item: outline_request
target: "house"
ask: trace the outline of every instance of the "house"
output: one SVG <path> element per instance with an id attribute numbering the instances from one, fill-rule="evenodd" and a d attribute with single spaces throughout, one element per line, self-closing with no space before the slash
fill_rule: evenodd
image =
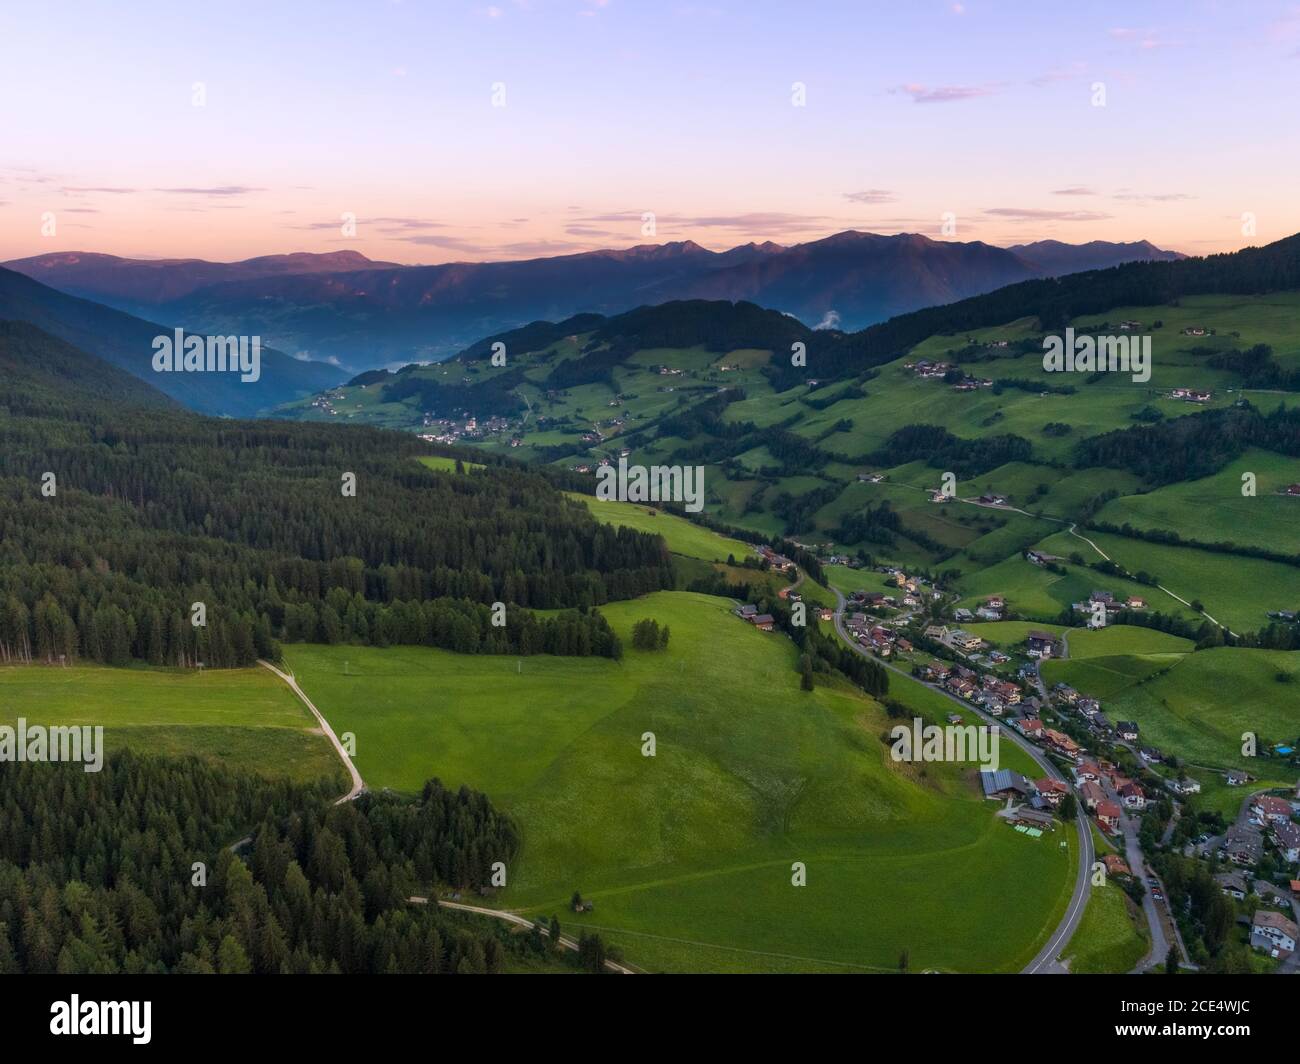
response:
<path id="1" fill-rule="evenodd" d="M 923 631 L 926 638 L 942 642 L 947 640 L 949 629 L 945 626 L 929 626 Z"/>
<path id="2" fill-rule="evenodd" d="M 992 596 L 985 600 L 984 605 L 991 609 L 1000 611 L 1004 609 L 1005 605 L 1004 599 L 1000 596 Z"/>
<path id="3" fill-rule="evenodd" d="M 1099 782 L 1102 774 L 1100 767 L 1090 761 L 1086 761 L 1079 765 L 1075 772 L 1076 778 L 1082 781 Z"/>
<path id="4" fill-rule="evenodd" d="M 907 638 L 899 637 L 896 640 L 895 645 L 898 651 L 905 653 L 909 653 L 913 651 L 913 646 Z"/>
<path id="5" fill-rule="evenodd" d="M 1143 610 L 1147 607 L 1145 600 L 1139 597 L 1131 596 L 1125 601 L 1126 608 L 1133 610 Z"/>
<path id="6" fill-rule="evenodd" d="M 819 620 L 824 621 L 831 621 L 834 617 L 834 611 L 830 608 L 820 608 L 818 611 Z"/>
<path id="7" fill-rule="evenodd" d="M 1263 855 L 1263 837 L 1257 829 L 1248 825 L 1242 826 L 1235 825 L 1229 828 L 1221 848 L 1226 857 L 1235 864 L 1245 867 L 1254 866 Z"/>
<path id="8" fill-rule="evenodd" d="M 1250 808 L 1251 815 L 1262 824 L 1279 824 L 1289 823 L 1292 810 L 1289 802 L 1279 797 L 1268 795 L 1256 796 Z"/>
<path id="9" fill-rule="evenodd" d="M 1270 882 L 1262 879 L 1255 879 L 1252 885 L 1252 892 L 1259 897 L 1267 904 L 1275 905 L 1288 909 L 1291 905 L 1292 899 L 1290 895 Z"/>
<path id="10" fill-rule="evenodd" d="M 946 718 L 949 724 L 959 725 L 963 723 L 964 717 L 959 713 L 954 712 L 948 714 Z"/>
<path id="11" fill-rule="evenodd" d="M 1284 494 L 1292 496 L 1300 496 L 1300 483 L 1295 483 L 1288 485 L 1284 491 Z"/>
<path id="12" fill-rule="evenodd" d="M 1103 800 L 1096 806 L 1096 818 L 1103 828 L 1112 832 L 1118 828 L 1121 814 L 1121 807 L 1109 800 Z"/>
<path id="13" fill-rule="evenodd" d="M 1117 854 L 1107 854 L 1101 859 L 1104 865 L 1108 876 L 1129 876 L 1132 874 L 1127 863 L 1122 857 Z"/>
<path id="14" fill-rule="evenodd" d="M 928 678 L 935 682 L 941 682 L 947 679 L 951 672 L 951 666 L 944 662 L 935 660 L 929 663 L 926 667 L 926 671 Z"/>
<path id="15" fill-rule="evenodd" d="M 760 630 L 765 631 L 772 631 L 774 626 L 774 617 L 769 614 L 756 615 L 750 618 L 751 623 Z"/>
<path id="16" fill-rule="evenodd" d="M 1042 722 L 1036 718 L 1021 718 L 1014 723 L 1022 733 L 1028 737 L 1033 738 L 1040 737 L 1043 730 Z"/>
<path id="17" fill-rule="evenodd" d="M 1201 789 L 1201 784 L 1190 776 L 1175 780 L 1171 779 L 1166 781 L 1167 788 L 1174 793 L 1183 796 L 1200 793 Z"/>
<path id="18" fill-rule="evenodd" d="M 963 608 L 959 608 L 954 611 L 954 619 L 960 622 L 969 621 L 973 618 L 973 614 L 969 609 Z"/>
<path id="19" fill-rule="evenodd" d="M 1116 725 L 1116 731 L 1119 738 L 1126 741 L 1136 741 L 1139 736 L 1139 727 L 1136 722 L 1130 721 L 1119 721 Z"/>
<path id="20" fill-rule="evenodd" d="M 1294 953 L 1300 933 L 1295 922 L 1278 913 L 1262 910 L 1254 914 L 1251 927 L 1250 944 L 1257 949 L 1262 949 L 1275 956 Z"/>
<path id="21" fill-rule="evenodd" d="M 1054 821 L 1050 812 L 1032 808 L 1028 805 L 1023 805 L 1016 808 L 1008 818 L 1009 822 L 1013 824 L 1021 824 L 1033 828 L 1054 830 Z"/>
<path id="22" fill-rule="evenodd" d="M 744 619 L 749 620 L 757 615 L 757 607 L 751 604 L 747 604 L 739 607 L 734 611 L 737 615 Z"/>
<path id="23" fill-rule="evenodd" d="M 1063 683 L 1058 683 L 1053 686 L 1052 691 L 1053 694 L 1068 704 L 1074 704 L 1079 700 L 1080 696 L 1078 692 L 1072 687 Z"/>
<path id="24" fill-rule="evenodd" d="M 1052 806 L 1058 805 L 1069 792 L 1069 787 L 1064 781 L 1045 777 L 1034 781 L 1034 785 L 1040 795 L 1046 803 Z"/>
<path id="25" fill-rule="evenodd" d="M 977 608 L 975 612 L 975 616 L 986 621 L 999 621 L 1001 618 L 1001 611 L 985 605 Z"/>
<path id="26" fill-rule="evenodd" d="M 1146 804 L 1145 793 L 1137 783 L 1130 781 L 1118 789 L 1118 793 L 1125 808 L 1140 811 L 1144 809 Z"/>
<path id="27" fill-rule="evenodd" d="M 1101 706 L 1099 701 L 1092 698 L 1080 698 L 1076 704 L 1078 711 L 1085 716 L 1090 718 L 1100 711 Z"/>
<path id="28" fill-rule="evenodd" d="M 1289 821 L 1275 826 L 1273 833 L 1273 839 L 1286 863 L 1291 864 L 1300 862 L 1300 826 Z"/>
<path id="29" fill-rule="evenodd" d="M 1244 772 L 1231 770 L 1225 773 L 1225 781 L 1228 786 L 1244 786 L 1248 781 L 1248 775 Z"/>
<path id="30" fill-rule="evenodd" d="M 1031 793 L 1032 785 L 1027 778 L 1008 769 L 1000 769 L 995 772 L 981 771 L 980 776 L 985 798 L 1004 799 L 1010 797 L 1024 798 Z"/>
<path id="31" fill-rule="evenodd" d="M 955 629 L 949 632 L 949 643 L 958 649 L 966 651 L 976 650 L 983 646 L 983 640 L 978 636 L 960 629 Z"/>
<path id="32" fill-rule="evenodd" d="M 1051 728 L 1043 730 L 1043 738 L 1049 745 L 1068 758 L 1073 759 L 1078 756 L 1080 749 L 1074 741 L 1064 734 Z"/>
<path id="33" fill-rule="evenodd" d="M 1084 781 L 1079 789 L 1081 799 L 1088 810 L 1095 810 L 1105 799 L 1105 794 L 1099 784 L 1091 781 Z"/>
<path id="34" fill-rule="evenodd" d="M 1229 896 L 1237 900 L 1244 900 L 1250 890 L 1249 886 L 1246 880 L 1241 874 L 1233 872 L 1227 872 L 1215 875 L 1214 880 L 1224 895 Z"/>
<path id="35" fill-rule="evenodd" d="M 1030 657 L 1050 657 L 1055 643 L 1054 637 L 1049 633 L 1032 629 L 1027 635 L 1028 653 Z"/>

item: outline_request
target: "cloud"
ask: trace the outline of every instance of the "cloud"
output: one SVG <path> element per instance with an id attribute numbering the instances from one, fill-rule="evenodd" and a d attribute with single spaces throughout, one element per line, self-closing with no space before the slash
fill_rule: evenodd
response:
<path id="1" fill-rule="evenodd" d="M 980 85 L 928 87 L 920 84 L 910 83 L 898 87 L 890 92 L 906 94 L 911 97 L 914 103 L 945 103 L 961 101 L 995 94 L 1005 86 L 1001 83 L 988 83 Z"/>
<path id="2" fill-rule="evenodd" d="M 867 190 L 843 194 L 844 198 L 852 202 L 867 204 L 880 204 L 894 202 L 899 198 L 892 191 L 880 189 L 869 189 Z"/>
<path id="3" fill-rule="evenodd" d="M 1196 197 L 1182 193 L 1143 193 L 1130 190 L 1121 190 L 1111 197 L 1116 200 L 1135 202 L 1173 202 L 1193 199 Z"/>
<path id="4" fill-rule="evenodd" d="M 1047 85 L 1080 77 L 1086 72 L 1087 66 L 1084 62 L 1077 60 L 1069 64 L 1055 67 L 1031 79 L 1030 84 L 1040 88 Z"/>
<path id="5" fill-rule="evenodd" d="M 1053 195 L 1066 196 L 1093 196 L 1099 194 L 1091 188 L 1080 186 L 1073 186 L 1065 188 L 1051 191 Z"/>
<path id="6" fill-rule="evenodd" d="M 63 186 L 60 191 L 71 194 L 97 193 L 118 194 L 131 194 L 141 191 L 137 188 L 117 187 L 93 187 Z"/>
<path id="7" fill-rule="evenodd" d="M 1017 221 L 1078 221 L 1082 222 L 1106 220 L 1113 216 L 1104 213 L 1093 211 L 1062 211 L 1046 209 L 1024 208 L 995 208 L 984 210 L 984 214 Z"/>
<path id="8" fill-rule="evenodd" d="M 264 188 L 236 185 L 224 185 L 226 186 L 154 188 L 153 191 L 169 194 L 206 196 L 211 197 L 222 197 L 246 195 L 250 193 L 268 191 Z"/>
<path id="9" fill-rule="evenodd" d="M 1162 39 L 1154 29 L 1146 28 L 1116 27 L 1108 30 L 1108 35 L 1114 39 L 1127 43 L 1131 43 L 1144 50 L 1149 50 L 1165 46 L 1167 42 Z"/>
<path id="10" fill-rule="evenodd" d="M 841 318 L 838 312 L 833 309 L 828 309 L 820 321 L 814 326 L 814 330 L 831 330 L 840 328 Z"/>

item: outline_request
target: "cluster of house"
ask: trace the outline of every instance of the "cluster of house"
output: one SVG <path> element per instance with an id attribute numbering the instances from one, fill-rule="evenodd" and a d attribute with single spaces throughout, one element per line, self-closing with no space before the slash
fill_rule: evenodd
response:
<path id="1" fill-rule="evenodd" d="M 904 363 L 902 368 L 910 370 L 919 378 L 928 379 L 943 378 L 956 368 L 952 363 L 925 359 L 920 359 L 914 362 Z M 963 374 L 962 378 L 953 385 L 956 390 L 969 391 L 981 387 L 992 387 L 994 382 L 990 379 L 982 379 Z"/>
<path id="2" fill-rule="evenodd" d="M 757 553 L 774 569 L 780 572 L 788 572 L 795 568 L 795 562 L 765 545 L 757 548 Z"/>
<path id="3" fill-rule="evenodd" d="M 974 670 L 961 665 L 955 665 L 936 659 L 925 666 L 926 677 L 932 682 L 939 684 L 952 694 L 980 707 L 992 716 L 1001 717 L 1012 707 L 1021 705 L 1023 695 L 1021 688 L 1016 684 L 991 673 L 981 675 Z"/>
<path id="4" fill-rule="evenodd" d="M 1112 622 L 1122 610 L 1145 610 L 1147 606 L 1146 599 L 1132 595 L 1122 599 L 1116 597 L 1112 592 L 1101 590 L 1094 590 L 1087 601 L 1072 603 L 1073 611 L 1088 615 L 1088 627 L 1101 627 Z"/>
<path id="5" fill-rule="evenodd" d="M 448 444 L 464 439 L 478 439 L 505 431 L 510 425 L 510 421 L 502 417 L 494 416 L 481 423 L 477 418 L 471 417 L 460 419 L 434 418 L 432 414 L 426 413 L 423 419 L 424 427 L 436 430 L 419 434 L 419 438 L 426 441 Z"/>
<path id="6" fill-rule="evenodd" d="M 864 612 L 855 611 L 846 619 L 845 626 L 849 634 L 859 645 L 869 648 L 882 657 L 887 657 L 894 653 L 911 653 L 914 648 L 912 643 L 892 627 L 877 623 Z M 872 596 L 877 596 L 881 593 L 867 593 Z"/>
<path id="7" fill-rule="evenodd" d="M 977 619 L 987 621 L 999 621 L 1004 619 L 1006 608 L 1005 600 L 1000 596 L 993 596 L 986 599 L 973 611 L 967 608 L 959 608 L 954 611 L 953 618 L 959 622 L 965 622 Z"/>
<path id="8" fill-rule="evenodd" d="M 1187 388 L 1175 388 L 1170 393 L 1169 397 L 1173 399 L 1179 399 L 1190 402 L 1203 403 L 1209 401 L 1212 397 L 1213 392 Z"/>
<path id="9" fill-rule="evenodd" d="M 773 615 L 764 613 L 760 614 L 756 605 L 751 604 L 745 604 L 734 609 L 732 613 L 763 631 L 772 631 L 775 623 Z"/>

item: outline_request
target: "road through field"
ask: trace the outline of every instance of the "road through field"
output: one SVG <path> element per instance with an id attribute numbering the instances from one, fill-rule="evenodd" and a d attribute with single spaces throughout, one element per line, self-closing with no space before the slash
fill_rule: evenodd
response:
<path id="1" fill-rule="evenodd" d="M 293 676 L 281 671 L 269 662 L 259 659 L 260 664 L 274 673 L 284 681 L 316 718 L 323 732 L 332 744 L 343 762 L 352 779 L 352 786 L 348 793 L 339 798 L 335 804 L 340 804 L 354 799 L 366 789 L 364 782 L 352 759 L 347 753 L 330 725 L 323 715 L 300 687 Z"/>
<path id="2" fill-rule="evenodd" d="M 1094 858 L 1093 841 L 1087 817 L 1079 814 L 1074 821 L 1079 841 L 1079 860 L 1074 889 L 1064 917 L 1041 950 L 1023 970 L 1024 974 L 1065 974 L 1068 970 L 1057 958 L 1069 942 L 1083 915 L 1090 892 L 1090 871 Z M 1037 747 L 976 707 L 941 688 L 926 684 L 965 710 L 976 713 L 990 724 L 999 726 L 1000 733 L 1022 749 L 1049 777 L 1070 782 Z M 831 588 L 837 600 L 834 622 L 837 634 L 854 651 L 877 662 L 892 671 L 907 676 L 906 671 L 892 664 L 876 658 L 851 638 L 842 625 L 846 599 L 837 589 Z"/>

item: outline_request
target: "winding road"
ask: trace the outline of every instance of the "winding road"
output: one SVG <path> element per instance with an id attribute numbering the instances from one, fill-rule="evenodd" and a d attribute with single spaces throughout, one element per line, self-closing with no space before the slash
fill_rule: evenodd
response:
<path id="1" fill-rule="evenodd" d="M 1060 952 L 1065 948 L 1081 920 L 1090 892 L 1090 872 L 1095 856 L 1089 821 L 1081 809 L 1074 822 L 1079 842 L 1079 859 L 1074 888 L 1063 919 L 1039 952 L 1021 972 L 1025 974 L 1067 974 L 1069 969 L 1058 960 Z M 941 688 L 926 684 L 968 712 L 973 712 L 990 724 L 998 726 L 1000 736 L 1007 738 L 1023 750 L 1048 777 L 1070 782 L 1039 748 L 977 707 Z M 834 619 L 836 631 L 842 640 L 856 652 L 892 671 L 911 678 L 906 671 L 873 655 L 850 637 L 843 625 L 845 598 L 838 589 L 831 588 L 836 597 L 837 603 Z"/>
<path id="2" fill-rule="evenodd" d="M 540 923 L 509 911 L 463 904 L 439 899 L 435 899 L 437 905 L 441 908 L 496 918 L 521 927 L 530 929 L 536 924 L 544 935 L 549 936 L 549 930 L 545 923 Z M 636 974 L 634 970 L 618 962 L 606 959 L 605 966 L 608 971 L 626 975 Z M 579 948 L 578 943 L 573 939 L 561 934 L 559 940 L 560 946 L 576 953 Z M 429 899 L 424 897 L 410 897 L 409 902 L 413 904 L 428 904 Z"/>
<path id="3" fill-rule="evenodd" d="M 323 715 L 300 687 L 293 676 L 282 671 L 266 660 L 259 659 L 259 664 L 268 669 L 285 682 L 316 718 L 323 732 L 332 744 L 348 771 L 352 781 L 352 787 L 348 792 L 335 801 L 335 805 L 356 799 L 365 789 L 365 784 L 358 770 L 330 725 Z"/>

